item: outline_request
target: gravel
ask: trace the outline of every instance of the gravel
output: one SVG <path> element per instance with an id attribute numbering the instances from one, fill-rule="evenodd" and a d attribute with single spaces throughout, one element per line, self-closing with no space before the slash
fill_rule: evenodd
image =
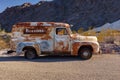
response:
<path id="1" fill-rule="evenodd" d="M 47 57 L 39 57 L 38 59 L 32 60 L 27 60 L 23 58 L 25 57 L 19 56 L 20 57 L 10 56 L 0 56 L 0 80 L 120 80 L 120 55 L 118 54 L 103 54 L 101 55 L 93 55 L 93 57 L 89 60 L 81 60 L 77 57 L 61 57 L 57 56 L 51 57 L 45 56 Z"/>

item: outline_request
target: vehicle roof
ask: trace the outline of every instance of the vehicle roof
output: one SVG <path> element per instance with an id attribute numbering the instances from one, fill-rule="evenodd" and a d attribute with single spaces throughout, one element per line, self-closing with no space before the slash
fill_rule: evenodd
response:
<path id="1" fill-rule="evenodd" d="M 69 24 L 65 23 L 55 22 L 18 22 L 20 23 L 16 23 L 14 26 L 14 27 L 17 26 L 17 27 L 20 26 L 20 27 L 23 26 L 47 26 L 50 27 L 48 26 L 57 27 L 59 26 L 60 28 L 60 26 L 65 27 L 69 27 Z"/>

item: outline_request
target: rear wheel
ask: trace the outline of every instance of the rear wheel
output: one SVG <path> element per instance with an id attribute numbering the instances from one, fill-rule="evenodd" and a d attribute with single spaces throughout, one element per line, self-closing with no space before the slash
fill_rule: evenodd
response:
<path id="1" fill-rule="evenodd" d="M 35 59 L 37 56 L 36 51 L 33 49 L 27 49 L 25 52 L 25 58 L 28 59 Z"/>
<path id="2" fill-rule="evenodd" d="M 82 48 L 81 50 L 80 48 L 79 54 L 80 58 L 86 60 L 91 58 L 92 56 L 92 50 L 88 48 Z"/>

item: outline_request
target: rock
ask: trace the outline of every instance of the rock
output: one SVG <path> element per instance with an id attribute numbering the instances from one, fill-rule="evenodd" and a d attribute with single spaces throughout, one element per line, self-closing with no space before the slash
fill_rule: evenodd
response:
<path id="1" fill-rule="evenodd" d="M 38 2 L 38 3 L 33 5 L 29 3 L 26 3 L 20 6 L 15 6 L 7 9 L 1 13 L 0 14 L 0 21 L 1 27 L 5 29 L 5 30 L 10 32 L 12 28 L 12 25 L 18 22 L 40 21 L 44 21 L 53 22 L 53 21 L 58 22 L 66 22 L 75 26 L 71 28 L 74 30 L 78 30 L 81 27 L 88 29 L 88 27 L 98 27 L 106 23 L 110 23 L 118 20 L 119 18 L 120 20 L 120 0 L 68 0 L 56 0 L 49 2 L 45 1 L 44 3 Z"/>

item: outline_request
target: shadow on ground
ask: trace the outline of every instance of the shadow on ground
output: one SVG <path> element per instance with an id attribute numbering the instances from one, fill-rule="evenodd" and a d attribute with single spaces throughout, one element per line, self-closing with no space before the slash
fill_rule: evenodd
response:
<path id="1" fill-rule="evenodd" d="M 70 56 L 41 56 L 36 59 L 30 60 L 26 59 L 22 56 L 14 56 L 10 57 L 0 57 L 0 62 L 13 61 L 24 61 L 37 62 L 60 62 L 73 61 L 85 61 L 79 58 L 80 57 Z"/>

